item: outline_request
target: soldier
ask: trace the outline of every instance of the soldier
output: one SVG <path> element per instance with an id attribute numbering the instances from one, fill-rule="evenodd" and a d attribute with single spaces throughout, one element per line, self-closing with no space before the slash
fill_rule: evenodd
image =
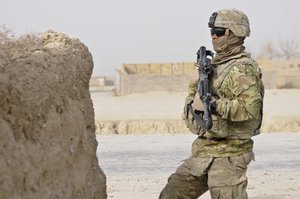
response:
<path id="1" fill-rule="evenodd" d="M 252 59 L 250 54 L 245 52 L 244 39 L 250 35 L 250 30 L 248 17 L 241 11 L 234 9 L 225 9 L 213 13 L 209 20 L 208 25 L 210 29 L 213 47 L 216 55 L 212 60 L 213 74 L 210 80 L 210 85 L 213 97 L 210 103 L 210 109 L 212 113 L 213 127 L 208 130 L 201 129 L 191 114 L 184 112 L 183 118 L 188 128 L 194 133 L 198 135 L 192 146 L 192 154 L 169 178 L 167 184 L 161 192 L 159 199 L 196 199 L 209 190 L 212 199 L 246 199 L 247 176 L 246 175 L 247 165 L 254 159 L 253 148 L 253 141 L 251 137 L 258 134 L 262 120 L 262 111 L 264 91 L 263 85 L 261 79 L 261 72 L 256 62 Z M 197 94 L 197 84 L 199 80 L 197 69 L 190 74 L 190 81 L 184 110 L 187 111 L 187 105 L 191 104 L 194 112 L 203 113 L 203 106 Z"/>

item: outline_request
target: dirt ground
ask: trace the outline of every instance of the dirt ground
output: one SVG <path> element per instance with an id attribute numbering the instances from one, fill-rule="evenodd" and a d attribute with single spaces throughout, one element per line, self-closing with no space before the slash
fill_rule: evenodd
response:
<path id="1" fill-rule="evenodd" d="M 167 135 L 166 134 L 156 135 L 144 135 L 140 132 L 141 135 L 98 135 L 97 138 L 99 144 L 97 154 L 99 158 L 99 163 L 105 172 L 107 179 L 107 184 L 108 198 L 117 199 L 130 199 L 134 198 L 149 199 L 156 199 L 164 186 L 170 174 L 180 165 L 183 160 L 189 156 L 192 142 L 196 136 L 189 134 Z M 300 198 L 300 149 L 299 145 L 300 139 L 300 104 L 298 103 L 300 95 L 300 90 L 267 90 L 264 102 L 264 128 L 272 133 L 264 133 L 254 138 L 255 140 L 255 147 L 256 161 L 249 164 L 248 176 L 249 180 L 248 191 L 249 199 L 296 199 Z M 185 93 L 155 93 L 139 94 L 117 97 L 112 96 L 110 93 L 92 93 L 96 121 L 109 120 L 149 120 L 180 119 L 185 95 Z M 206 199 L 210 198 L 208 191 L 201 198 Z M 275 132 L 285 132 L 283 133 L 273 133 Z"/>
<path id="2" fill-rule="evenodd" d="M 114 96 L 110 93 L 106 92 L 96 92 L 91 94 L 94 105 L 95 115 L 95 120 L 96 124 L 106 121 L 114 122 L 115 121 L 121 121 L 128 124 L 132 121 L 138 121 L 147 123 L 149 125 L 155 125 L 148 121 L 161 121 L 166 120 L 181 121 L 181 113 L 182 115 L 184 101 L 186 94 L 185 92 L 180 93 L 164 92 L 157 92 L 142 94 L 135 94 L 123 96 Z M 298 103 L 300 96 L 300 89 L 288 89 L 286 90 L 266 90 L 264 102 L 264 117 L 262 127 L 262 132 L 300 132 L 300 103 Z M 142 134 L 147 130 L 140 127 L 134 130 L 138 132 L 129 132 L 129 134 Z M 180 132 L 185 130 L 183 128 Z"/>

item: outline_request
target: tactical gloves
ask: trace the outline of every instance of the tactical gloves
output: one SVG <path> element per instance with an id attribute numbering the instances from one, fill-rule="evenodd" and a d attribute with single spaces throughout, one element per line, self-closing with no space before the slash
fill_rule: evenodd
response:
<path id="1" fill-rule="evenodd" d="M 194 134 L 198 135 L 203 133 L 203 131 L 200 126 L 196 121 L 192 113 L 192 111 L 200 117 L 202 118 L 203 114 L 203 111 L 195 110 L 192 106 L 193 102 L 193 98 L 187 97 L 185 101 L 184 111 L 182 116 L 183 116 L 182 118 L 186 125 L 189 130 Z"/>

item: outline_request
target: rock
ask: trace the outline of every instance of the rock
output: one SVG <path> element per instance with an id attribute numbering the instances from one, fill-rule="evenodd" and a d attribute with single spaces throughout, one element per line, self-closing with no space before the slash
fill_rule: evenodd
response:
<path id="1" fill-rule="evenodd" d="M 102 199 L 107 198 L 105 175 L 99 166 L 96 154 L 97 142 L 95 136 L 94 112 L 89 90 L 89 80 L 92 74 L 93 60 L 88 48 L 77 39 L 71 39 L 64 34 L 52 31 L 48 31 L 40 36 L 28 35 L 17 39 L 13 38 L 1 37 L 0 66 L 0 177 L 0 198 L 85 198 Z"/>

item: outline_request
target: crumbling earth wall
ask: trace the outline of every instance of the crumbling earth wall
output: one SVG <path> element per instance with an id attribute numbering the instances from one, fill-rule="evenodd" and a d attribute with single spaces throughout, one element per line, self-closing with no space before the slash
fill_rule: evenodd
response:
<path id="1" fill-rule="evenodd" d="M 5 34 L 1 32 L 0 65 L 0 198 L 28 199 L 43 198 L 67 198 L 102 199 L 106 198 L 106 180 L 103 172 L 99 166 L 96 154 L 97 143 L 95 137 L 94 110 L 88 87 L 93 65 L 92 57 L 87 47 L 77 39 L 70 39 L 65 34 L 49 31 L 38 36 L 29 35 L 18 38 L 7 38 Z"/>

